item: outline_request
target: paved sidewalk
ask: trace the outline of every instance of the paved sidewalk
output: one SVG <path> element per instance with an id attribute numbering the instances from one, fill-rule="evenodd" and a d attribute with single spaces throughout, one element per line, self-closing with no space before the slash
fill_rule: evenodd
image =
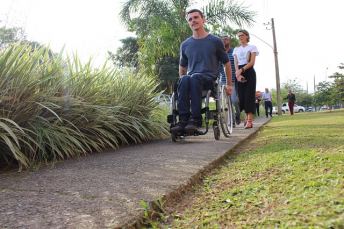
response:
<path id="1" fill-rule="evenodd" d="M 92 154 L 78 159 L 72 159 L 57 163 L 53 166 L 41 168 L 37 170 L 24 171 L 20 173 L 14 172 L 0 173 L 0 228 L 119 228 L 134 223 L 137 216 L 144 214 L 140 201 L 148 202 L 158 199 L 159 195 L 169 197 L 177 196 L 184 190 L 197 182 L 202 172 L 213 168 L 224 158 L 227 151 L 255 132 L 271 118 L 259 117 L 254 120 L 252 129 L 245 130 L 242 123 L 235 130 L 230 138 L 225 138 L 222 133 L 219 141 L 215 140 L 212 130 L 204 136 L 188 137 L 176 143 L 168 139 L 124 147 L 115 150 Z"/>

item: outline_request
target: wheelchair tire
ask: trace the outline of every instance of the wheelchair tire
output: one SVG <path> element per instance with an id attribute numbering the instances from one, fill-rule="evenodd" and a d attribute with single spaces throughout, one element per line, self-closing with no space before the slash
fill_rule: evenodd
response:
<path id="1" fill-rule="evenodd" d="M 171 138 L 173 142 L 177 142 L 178 139 L 179 141 L 179 136 L 178 136 L 175 134 L 171 134 Z"/>
<path id="2" fill-rule="evenodd" d="M 214 122 L 213 125 L 214 136 L 216 140 L 220 140 L 220 130 L 218 124 L 217 126 L 217 122 Z"/>
<path id="3" fill-rule="evenodd" d="M 229 138 L 232 133 L 233 129 L 233 119 L 232 106 L 230 98 L 231 97 L 227 95 L 225 91 L 225 87 L 223 84 L 222 86 L 218 88 L 218 98 L 219 104 L 218 111 L 220 118 L 220 125 L 222 130 L 225 137 Z"/>

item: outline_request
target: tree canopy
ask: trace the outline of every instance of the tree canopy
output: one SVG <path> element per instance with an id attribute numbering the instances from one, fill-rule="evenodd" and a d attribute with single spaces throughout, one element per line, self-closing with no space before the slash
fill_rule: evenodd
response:
<path id="1" fill-rule="evenodd" d="M 128 37 L 124 39 L 119 40 L 122 42 L 122 47 L 118 48 L 116 53 L 115 54 L 109 51 L 108 53 L 109 55 L 109 59 L 111 59 L 115 65 L 119 65 L 117 66 L 122 67 L 136 68 L 138 65 L 139 51 L 139 47 L 137 41 L 137 39 L 133 37 Z"/>
<path id="2" fill-rule="evenodd" d="M 21 40 L 25 40 L 26 38 L 26 36 L 24 32 L 24 29 L 20 27 L 15 27 L 7 28 L 6 26 L 2 26 L 1 28 L 0 26 L 0 50 L 3 48 L 8 46 L 9 44 L 17 42 Z"/>
<path id="3" fill-rule="evenodd" d="M 192 0 L 129 0 L 124 3 L 120 14 L 122 21 L 128 30 L 135 32 L 138 38 L 141 52 L 146 63 L 155 64 L 155 60 L 170 55 L 174 56 L 179 53 L 180 43 L 190 36 L 192 32 L 189 28 L 186 19 L 186 13 L 191 4 Z M 213 26 L 217 27 L 221 26 L 226 27 L 231 23 L 240 26 L 244 25 L 252 26 L 254 21 L 253 18 L 257 13 L 248 10 L 248 8 L 232 1 L 216 0 L 211 0 L 207 5 L 201 8 L 207 20 L 206 29 L 211 30 Z"/>
<path id="4" fill-rule="evenodd" d="M 138 62 L 154 75 L 159 75 L 160 80 L 167 82 L 172 82 L 178 79 L 178 64 L 175 68 L 167 65 L 175 63 L 178 55 L 181 42 L 191 36 L 192 32 L 188 25 L 186 18 L 186 14 L 193 2 L 192 0 L 128 0 L 123 3 L 120 16 L 123 23 L 129 31 L 135 32 L 140 53 Z M 244 26 L 242 25 L 252 26 L 254 22 L 253 18 L 256 16 L 256 12 L 249 11 L 247 7 L 233 1 L 217 0 L 209 0 L 206 5 L 200 8 L 204 15 L 207 21 L 205 25 L 207 31 L 220 36 L 226 35 L 233 38 L 232 34 L 236 31 L 230 26 Z M 171 76 L 173 68 L 175 73 Z M 232 44 L 237 44 L 236 39 Z"/>
<path id="5" fill-rule="evenodd" d="M 333 78 L 334 80 L 334 89 L 336 93 L 337 99 L 340 102 L 338 103 L 342 103 L 342 101 L 344 94 L 344 74 L 336 72 L 332 74 L 334 75 L 329 76 L 329 78 Z M 340 69 L 344 69 L 344 64 L 342 63 L 337 67 Z"/>

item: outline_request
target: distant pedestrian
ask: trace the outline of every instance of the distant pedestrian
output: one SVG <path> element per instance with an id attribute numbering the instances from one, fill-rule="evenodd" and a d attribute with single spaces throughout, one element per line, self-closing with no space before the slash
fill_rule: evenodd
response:
<path id="1" fill-rule="evenodd" d="M 288 99 L 288 104 L 290 112 L 291 116 L 292 115 L 295 113 L 293 112 L 294 106 L 296 99 L 295 95 L 293 94 L 291 89 L 288 90 L 289 93 L 285 99 L 284 97 L 284 100 Z"/>
<path id="2" fill-rule="evenodd" d="M 257 116 L 260 116 L 259 111 L 259 109 L 261 98 L 257 92 L 256 95 L 255 100 L 256 112 Z"/>
<path id="3" fill-rule="evenodd" d="M 270 111 L 269 113 L 271 118 L 272 116 L 272 99 L 271 94 L 268 88 L 265 88 L 265 92 L 263 93 L 262 98 L 265 102 L 265 106 L 266 118 L 268 118 L 268 110 L 270 107 Z"/>

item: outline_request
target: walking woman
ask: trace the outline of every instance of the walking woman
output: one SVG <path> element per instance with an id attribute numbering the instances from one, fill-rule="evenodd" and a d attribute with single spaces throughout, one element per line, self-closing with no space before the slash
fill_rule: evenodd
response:
<path id="1" fill-rule="evenodd" d="M 244 129 L 253 128 L 252 119 L 256 108 L 255 103 L 256 81 L 256 73 L 253 67 L 255 63 L 255 59 L 259 54 L 256 46 L 248 44 L 250 38 L 249 33 L 245 30 L 239 30 L 238 35 L 239 41 L 241 46 L 234 49 L 233 53 L 236 73 L 236 75 L 238 82 L 237 84 L 240 110 L 241 111 L 245 110 L 246 116 L 244 124 Z"/>

